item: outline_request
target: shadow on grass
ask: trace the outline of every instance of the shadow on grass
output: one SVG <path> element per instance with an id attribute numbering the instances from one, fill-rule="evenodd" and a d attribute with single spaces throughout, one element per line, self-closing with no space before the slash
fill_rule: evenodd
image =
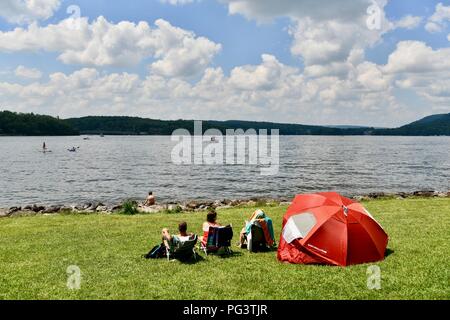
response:
<path id="1" fill-rule="evenodd" d="M 192 257 L 186 259 L 184 258 L 180 258 L 171 260 L 169 261 L 174 261 L 174 260 L 178 261 L 183 264 L 191 265 L 204 262 L 205 260 L 206 259 L 197 253 L 196 258 Z"/>
<path id="2" fill-rule="evenodd" d="M 243 255 L 243 253 L 241 252 L 232 251 L 228 253 L 226 253 L 208 252 L 208 256 L 206 258 L 210 256 L 214 256 L 222 259 L 226 259 L 239 257 Z"/>
<path id="3" fill-rule="evenodd" d="M 386 258 L 393 254 L 395 251 L 388 248 L 387 248 L 385 252 L 385 258 Z"/>

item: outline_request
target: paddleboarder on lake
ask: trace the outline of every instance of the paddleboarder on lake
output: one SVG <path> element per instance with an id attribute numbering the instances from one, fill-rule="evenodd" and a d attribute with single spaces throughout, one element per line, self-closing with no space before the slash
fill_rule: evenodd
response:
<path id="1" fill-rule="evenodd" d="M 43 152 L 46 152 L 47 150 L 46 144 L 47 143 L 43 142 Z"/>

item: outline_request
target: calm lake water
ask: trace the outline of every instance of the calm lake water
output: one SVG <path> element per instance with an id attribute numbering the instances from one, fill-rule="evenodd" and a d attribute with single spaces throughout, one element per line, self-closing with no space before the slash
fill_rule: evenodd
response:
<path id="1" fill-rule="evenodd" d="M 351 195 L 382 191 L 387 192 L 426 190 L 450 190 L 450 137 L 358 137 L 298 136 L 280 137 L 280 172 L 274 176 L 261 176 L 258 166 L 238 165 L 176 165 L 172 163 L 170 154 L 175 144 L 169 137 L 141 136 L 109 136 L 103 137 L 94 136 L 86 141 L 81 137 L 0 137 L 0 207 L 33 204 L 75 204 L 96 201 L 112 204 L 128 198 L 144 198 L 149 190 L 153 190 L 162 202 L 202 199 L 245 198 L 257 196 L 284 197 L 290 198 L 297 193 L 334 190 Z M 53 152 L 46 154 L 40 152 L 43 141 Z M 73 146 L 80 146 L 77 152 L 71 153 L 66 150 Z"/>

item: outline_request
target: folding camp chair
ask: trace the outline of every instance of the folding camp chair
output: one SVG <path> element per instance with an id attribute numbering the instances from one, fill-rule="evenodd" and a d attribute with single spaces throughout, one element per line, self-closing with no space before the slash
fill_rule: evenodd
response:
<path id="1" fill-rule="evenodd" d="M 178 237 L 174 237 L 172 243 L 166 249 L 167 260 L 173 259 L 182 260 L 187 260 L 193 257 L 197 261 L 196 244 L 198 240 L 198 235 L 190 236 L 188 240 L 179 239 Z"/>
<path id="2" fill-rule="evenodd" d="M 250 230 L 250 234 L 246 237 L 247 245 L 248 250 L 251 252 L 258 252 L 266 250 L 268 246 L 265 237 L 263 229 L 258 224 L 254 223 L 253 223 Z"/>
<path id="3" fill-rule="evenodd" d="M 210 253 L 217 252 L 221 249 L 225 249 L 224 250 L 226 254 L 231 254 L 232 252 L 230 248 L 231 247 L 231 243 L 233 236 L 233 232 L 232 225 L 229 225 L 225 227 L 209 227 L 208 238 L 205 243 L 203 240 L 200 244 L 200 248 L 207 256 L 209 252 Z"/>

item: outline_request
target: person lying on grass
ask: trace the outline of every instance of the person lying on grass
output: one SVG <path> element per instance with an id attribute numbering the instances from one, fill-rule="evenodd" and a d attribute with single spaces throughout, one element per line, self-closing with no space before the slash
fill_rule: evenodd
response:
<path id="1" fill-rule="evenodd" d="M 204 243 L 205 245 L 208 240 L 209 232 L 210 227 L 218 227 L 222 226 L 217 222 L 217 214 L 215 211 L 211 211 L 207 213 L 206 221 L 204 222 L 202 227 L 203 231 L 203 236 L 199 238 L 200 242 Z"/>
<path id="2" fill-rule="evenodd" d="M 162 231 L 162 240 L 165 246 L 168 248 L 172 245 L 181 241 L 186 240 L 192 236 L 193 236 L 193 233 L 187 233 L 187 223 L 185 222 L 181 222 L 178 227 L 179 234 L 178 235 L 174 235 L 172 236 L 169 231 L 169 229 L 165 228 Z"/>

